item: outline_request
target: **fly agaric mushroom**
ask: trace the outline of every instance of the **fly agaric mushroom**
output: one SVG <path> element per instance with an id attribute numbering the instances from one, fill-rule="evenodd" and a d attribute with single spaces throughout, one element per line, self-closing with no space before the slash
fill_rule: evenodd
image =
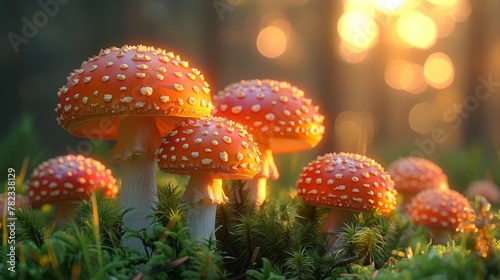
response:
<path id="1" fill-rule="evenodd" d="M 38 208 L 45 204 L 51 204 L 55 207 L 54 218 L 60 225 L 68 221 L 73 215 L 74 210 L 76 206 L 75 202 L 87 198 L 92 191 L 102 190 L 104 196 L 111 197 L 115 197 L 118 192 L 118 187 L 110 169 L 108 169 L 101 162 L 91 158 L 80 155 L 66 155 L 50 159 L 38 165 L 33 171 L 27 186 L 27 192 L 30 204 L 34 208 Z"/>
<path id="2" fill-rule="evenodd" d="M 387 167 L 387 171 L 391 176 L 395 184 L 395 188 L 403 197 L 403 201 L 401 205 L 404 209 L 414 196 L 421 191 L 429 189 L 448 189 L 448 179 L 441 168 L 436 164 L 428 159 L 416 157 L 407 157 L 396 160 Z"/>
<path id="3" fill-rule="evenodd" d="M 191 238 L 196 239 L 207 239 L 215 230 L 216 205 L 228 201 L 222 189 L 222 179 L 238 179 L 247 180 L 255 176 L 260 170 L 260 153 L 252 137 L 240 124 L 216 116 L 203 119 L 183 122 L 171 131 L 167 132 L 157 153 L 157 160 L 160 170 L 167 173 L 186 174 L 191 176 L 183 197 L 184 201 L 190 204 L 187 215 L 187 226 L 191 228 Z"/>
<path id="4" fill-rule="evenodd" d="M 467 199 L 457 191 L 450 189 L 429 189 L 421 192 L 416 195 L 408 206 L 407 211 L 409 217 L 412 222 L 416 224 L 426 226 L 429 230 L 433 242 L 439 244 L 446 244 L 449 234 L 460 231 L 468 232 L 474 228 L 474 224 L 475 214 Z"/>
<path id="5" fill-rule="evenodd" d="M 342 153 L 328 153 L 310 162 L 303 170 L 297 182 L 297 194 L 303 199 L 306 204 L 331 208 L 330 213 L 322 229 L 326 234 L 336 234 L 343 223 L 351 219 L 353 212 L 368 212 L 378 209 L 381 214 L 390 214 L 396 207 L 396 191 L 390 176 L 384 171 L 383 167 L 372 159 L 362 155 L 340 152 Z"/>
<path id="6" fill-rule="evenodd" d="M 471 183 L 468 187 L 465 192 L 465 196 L 473 199 L 477 195 L 484 197 L 488 202 L 494 205 L 500 203 L 500 189 L 495 183 L 490 180 L 478 180 Z"/>
<path id="7" fill-rule="evenodd" d="M 287 82 L 266 79 L 262 80 L 256 79 L 252 80 L 243 80 L 238 83 L 231 84 L 217 94 L 213 96 L 214 104 L 214 115 L 225 117 L 240 123 L 254 136 L 262 152 L 262 172 L 244 186 L 248 190 L 250 199 L 258 207 L 266 200 L 267 179 L 277 180 L 280 176 L 274 161 L 273 154 L 297 152 L 313 148 L 319 143 L 323 136 L 324 130 L 323 122 L 324 116 L 319 113 L 319 107 L 313 105 L 311 99 L 306 98 L 303 91 Z"/>
<path id="8" fill-rule="evenodd" d="M 149 227 L 146 216 L 151 213 L 156 194 L 154 151 L 158 148 L 162 134 L 173 127 L 182 118 L 199 118 L 210 114 L 212 109 L 211 97 L 209 87 L 199 70 L 189 67 L 189 63 L 172 53 L 159 48 L 140 46 L 111 47 L 83 62 L 81 66 L 69 75 L 67 84 L 58 91 L 59 101 L 56 108 L 58 122 L 70 133 L 76 136 L 88 138 L 118 140 L 111 153 L 111 161 L 121 163 L 122 184 L 120 194 L 120 207 L 135 209 L 124 216 L 124 226 L 136 230 Z M 126 247 L 140 248 L 143 244 L 136 240 L 124 240 Z"/>

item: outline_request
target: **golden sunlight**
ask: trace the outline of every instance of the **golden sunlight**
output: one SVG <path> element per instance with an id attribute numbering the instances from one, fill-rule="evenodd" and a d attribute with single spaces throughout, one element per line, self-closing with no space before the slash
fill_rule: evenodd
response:
<path id="1" fill-rule="evenodd" d="M 422 103 L 415 104 L 410 111 L 408 119 L 411 129 L 420 134 L 425 134 L 430 133 L 434 129 L 435 129 L 438 123 L 438 118 L 434 107 L 428 103 Z"/>
<path id="2" fill-rule="evenodd" d="M 362 52 L 371 48 L 378 42 L 379 33 L 379 29 L 376 23 L 371 16 L 366 13 L 358 11 L 349 11 L 343 14 L 338 21 L 337 30 L 346 48 L 347 48 L 353 52 Z"/>
<path id="3" fill-rule="evenodd" d="M 435 44 L 437 36 L 437 28 L 435 22 L 430 18 L 428 16 L 416 11 L 410 11 L 402 14 L 398 19 L 396 25 L 396 29 L 398 36 L 402 39 L 403 43 L 409 46 L 421 49 L 427 49 L 431 47 Z"/>
<path id="4" fill-rule="evenodd" d="M 424 72 L 425 78 L 428 84 L 433 87 L 438 89 L 442 89 L 447 87 L 453 82 L 454 78 L 454 68 L 450 58 L 444 53 L 440 52 L 437 52 L 430 55 L 426 60 L 424 67 Z"/>
<path id="5" fill-rule="evenodd" d="M 259 33 L 256 41 L 256 45 L 259 52 L 264 56 L 270 58 L 276 58 L 282 55 L 286 51 L 287 45 L 287 37 L 284 31 L 280 28 L 276 26 L 269 26 L 262 29 Z"/>

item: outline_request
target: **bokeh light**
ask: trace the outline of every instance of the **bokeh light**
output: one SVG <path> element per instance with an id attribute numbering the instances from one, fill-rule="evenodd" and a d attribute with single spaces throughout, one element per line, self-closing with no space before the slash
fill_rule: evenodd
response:
<path id="1" fill-rule="evenodd" d="M 277 26 L 267 26 L 260 31 L 257 38 L 256 43 L 258 51 L 264 56 L 270 58 L 276 58 L 282 55 L 286 51 L 287 45 L 287 37 L 285 33 L 282 29 Z"/>
<path id="2" fill-rule="evenodd" d="M 439 120 L 434 107 L 431 104 L 422 102 L 414 105 L 410 111 L 408 118 L 409 124 L 412 130 L 416 132 L 421 134 L 425 134 L 429 133 L 436 128 Z"/>
<path id="3" fill-rule="evenodd" d="M 386 12 L 393 13 L 401 9 L 407 1 L 405 0 L 372 0 L 372 2 L 374 6 L 375 7 L 382 12 Z"/>
<path id="4" fill-rule="evenodd" d="M 347 48 L 353 52 L 362 52 L 371 48 L 378 42 L 379 33 L 379 29 L 376 23 L 371 16 L 366 13 L 358 11 L 348 11 L 341 15 L 338 22 L 337 29 L 340 36 L 346 48 Z"/>
<path id="5" fill-rule="evenodd" d="M 424 66 L 424 70 L 425 78 L 428 84 L 433 87 L 438 89 L 442 89 L 447 87 L 453 82 L 454 78 L 454 68 L 450 58 L 444 53 L 440 52 L 437 52 L 430 55 L 426 60 Z"/>
<path id="6" fill-rule="evenodd" d="M 444 122 L 452 122 L 458 115 L 461 112 L 463 104 L 463 95 L 460 91 L 456 89 L 449 88 L 442 91 L 433 98 L 432 104 L 435 109 L 437 113 Z"/>
<path id="7" fill-rule="evenodd" d="M 429 14 L 430 16 L 434 21 L 436 25 L 437 29 L 437 37 L 439 38 L 443 38 L 448 36 L 454 31 L 456 23 L 455 21 L 448 12 L 450 10 L 440 7 L 441 6 L 436 6 L 431 10 Z"/>
<path id="8" fill-rule="evenodd" d="M 436 25 L 432 19 L 425 15 L 419 12 L 413 10 L 403 13 L 398 19 L 396 25 L 396 31 L 398 36 L 402 39 L 403 43 L 409 46 L 421 49 L 427 49 L 431 47 L 435 44 L 437 36 L 437 29 Z"/>
<path id="9" fill-rule="evenodd" d="M 342 59 L 347 62 L 350 63 L 354 64 L 359 63 L 363 61 L 368 57 L 369 51 L 357 52 L 353 52 L 351 49 L 347 48 L 345 44 L 341 43 L 339 45 L 339 54 Z"/>
<path id="10" fill-rule="evenodd" d="M 401 60 L 395 60 L 390 62 L 387 66 L 385 70 L 384 77 L 387 84 L 391 87 L 398 90 L 404 90 L 410 93 L 414 93 L 415 94 L 423 92 L 427 87 L 427 85 L 424 78 L 423 67 L 419 65 L 414 63 Z"/>
<path id="11" fill-rule="evenodd" d="M 337 116 L 334 127 L 334 134 L 338 147 L 343 150 L 360 153 L 364 153 L 368 145 L 373 141 L 378 129 L 378 120 L 371 112 L 363 111 L 359 112 L 349 111 L 344 111 Z"/>

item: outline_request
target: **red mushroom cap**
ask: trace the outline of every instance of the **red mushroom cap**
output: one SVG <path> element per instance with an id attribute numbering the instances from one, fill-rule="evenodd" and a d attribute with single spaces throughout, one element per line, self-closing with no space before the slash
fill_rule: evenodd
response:
<path id="1" fill-rule="evenodd" d="M 435 228 L 448 229 L 453 231 L 457 231 L 461 228 L 467 229 L 474 226 L 474 220 L 475 214 L 467 199 L 457 191 L 450 189 L 429 189 L 421 192 L 416 195 L 408 206 L 407 211 L 409 218 L 416 224 L 424 225 L 428 227 Z"/>
<path id="2" fill-rule="evenodd" d="M 118 188 L 116 184 L 116 180 L 109 169 L 97 160 L 79 155 L 66 155 L 50 159 L 42 163 L 35 168 L 32 173 L 27 187 L 27 191 L 31 206 L 38 207 L 47 203 L 55 203 L 59 201 L 70 201 L 77 200 L 89 195 L 90 191 L 99 189 L 103 189 L 103 195 L 113 197 L 117 194 Z"/>
<path id="3" fill-rule="evenodd" d="M 367 212 L 377 209 L 383 214 L 387 214 L 393 211 L 396 207 L 396 197 L 397 193 L 393 187 L 393 182 L 390 176 L 384 171 L 383 167 L 372 159 L 361 155 L 349 153 L 328 153 L 323 156 L 319 156 L 305 167 L 297 183 L 298 195 L 303 198 L 306 204 L 349 210 Z"/>
<path id="4" fill-rule="evenodd" d="M 423 190 L 436 188 L 439 189 L 449 189 L 448 180 L 442 169 L 438 165 L 431 161 L 424 158 L 414 157 L 409 157 L 405 158 L 402 158 L 395 161 L 388 166 L 387 171 L 391 176 L 394 181 L 396 190 L 400 193 L 417 193 Z"/>
<path id="5" fill-rule="evenodd" d="M 313 106 L 311 100 L 304 97 L 304 92 L 287 82 L 271 80 L 243 80 L 238 83 L 231 84 L 217 94 L 213 96 L 214 104 L 214 115 L 225 117 L 240 123 L 255 137 L 262 149 L 271 149 L 273 153 L 284 153 L 301 151 L 315 147 L 323 137 L 324 129 L 323 122 L 324 116 L 320 114 L 318 106 Z"/>
<path id="6" fill-rule="evenodd" d="M 218 117 L 211 117 L 198 120 L 190 120 L 187 122 L 182 122 L 171 131 L 167 132 L 160 147 L 156 152 L 157 162 L 160 169 L 164 172 L 181 174 L 204 173 L 209 174 L 212 178 L 227 179 L 250 179 L 256 175 L 260 170 L 260 153 L 252 137 L 240 124 Z"/>
<path id="7" fill-rule="evenodd" d="M 161 133 L 171 128 L 178 122 L 178 118 L 192 117 L 197 118 L 211 114 L 212 106 L 209 85 L 204 81 L 204 77 L 199 70 L 189 67 L 189 63 L 178 56 L 159 48 L 140 46 L 113 47 L 101 50 L 99 54 L 84 61 L 79 69 L 75 69 L 69 76 L 67 84 L 59 89 L 58 93 L 59 99 L 56 109 L 58 122 L 73 135 L 87 138 L 116 139 L 121 116 L 147 116 L 156 117 L 156 123 Z M 102 119 L 110 119 L 104 123 Z"/>

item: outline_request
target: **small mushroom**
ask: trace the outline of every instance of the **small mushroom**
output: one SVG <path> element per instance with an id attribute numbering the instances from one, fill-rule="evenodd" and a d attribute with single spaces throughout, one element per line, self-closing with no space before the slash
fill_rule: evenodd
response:
<path id="1" fill-rule="evenodd" d="M 399 206 L 404 210 L 406 206 L 416 194 L 423 190 L 432 189 L 448 189 L 448 178 L 441 168 L 436 164 L 428 159 L 416 157 L 407 157 L 396 160 L 387 167 L 387 171 L 391 176 L 395 184 L 395 188 L 399 194 L 403 196 L 403 201 Z"/>
<path id="2" fill-rule="evenodd" d="M 100 140 L 117 140 L 111 152 L 111 162 L 120 162 L 122 182 L 119 201 L 122 209 L 134 208 L 124 216 L 124 226 L 135 231 L 150 227 L 146 218 L 152 211 L 156 197 L 156 189 L 154 152 L 160 144 L 161 135 L 166 131 L 173 128 L 181 119 L 202 117 L 211 114 L 212 106 L 209 86 L 198 69 L 190 67 L 188 62 L 176 55 L 163 49 L 146 46 L 125 46 L 119 48 L 114 47 L 101 50 L 99 54 L 83 62 L 81 66 L 69 75 L 67 83 L 58 92 L 59 99 L 56 109 L 57 119 L 64 129 L 75 136 Z M 137 239 L 124 239 L 123 242 L 126 247 L 142 250 L 142 243 Z"/>
<path id="3" fill-rule="evenodd" d="M 218 117 L 208 117 L 204 119 L 182 122 L 172 130 L 167 132 L 160 147 L 156 153 L 157 162 L 161 172 L 191 175 L 182 200 L 190 204 L 187 215 L 187 226 L 191 228 L 191 239 L 207 239 L 215 231 L 215 218 L 217 205 L 226 202 L 227 198 L 222 190 L 222 179 L 231 179 L 248 180 L 255 176 L 260 170 L 260 153 L 252 137 L 240 124 Z"/>
<path id="4" fill-rule="evenodd" d="M 69 221 L 73 217 L 76 202 L 88 197 L 91 192 L 97 190 L 102 190 L 104 196 L 115 197 L 118 192 L 118 187 L 110 169 L 100 162 L 94 159 L 80 155 L 66 155 L 50 159 L 38 165 L 33 171 L 27 186 L 27 193 L 31 207 L 38 208 L 44 204 L 52 204 L 55 208 L 54 219 L 59 226 Z"/>
<path id="5" fill-rule="evenodd" d="M 468 201 L 463 195 L 456 191 L 451 189 L 429 189 L 421 192 L 416 195 L 408 206 L 407 212 L 411 221 L 416 224 L 425 226 L 428 228 L 433 242 L 437 244 L 446 244 L 449 235 L 461 231 L 470 232 L 474 227 L 475 213 Z"/>
<path id="6" fill-rule="evenodd" d="M 369 212 L 377 209 L 383 214 L 390 214 L 396 207 L 396 191 L 390 176 L 384 171 L 383 167 L 372 159 L 362 155 L 340 152 L 342 153 L 328 153 L 312 161 L 304 168 L 297 182 L 297 194 L 303 199 L 306 204 L 331 208 L 330 213 L 323 227 L 323 232 L 333 237 L 339 230 L 343 223 L 349 221 L 352 217 L 352 212 Z"/>
<path id="7" fill-rule="evenodd" d="M 311 99 L 306 98 L 303 91 L 287 82 L 266 79 L 262 80 L 255 79 L 253 80 L 243 80 L 238 83 L 230 84 L 217 94 L 213 96 L 214 104 L 214 115 L 225 117 L 240 123 L 254 136 L 262 152 L 262 171 L 253 179 L 248 181 L 245 188 L 249 193 L 249 198 L 258 207 L 265 201 L 267 194 L 267 179 L 278 180 L 279 172 L 274 161 L 273 154 L 298 152 L 310 149 L 316 146 L 322 138 L 325 130 L 323 124 L 324 116 L 319 113 L 319 107 L 313 105 Z"/>
<path id="8" fill-rule="evenodd" d="M 484 197 L 490 204 L 496 205 L 500 203 L 500 189 L 493 181 L 484 179 L 486 180 L 478 180 L 471 183 L 468 187 L 465 192 L 465 196 L 473 199 L 477 195 Z"/>

